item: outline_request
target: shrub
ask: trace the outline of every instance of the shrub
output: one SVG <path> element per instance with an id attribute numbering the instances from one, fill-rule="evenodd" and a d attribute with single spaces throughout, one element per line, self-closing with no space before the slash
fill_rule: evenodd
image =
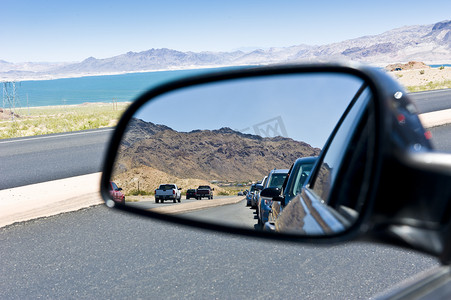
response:
<path id="1" fill-rule="evenodd" d="M 153 195 L 153 192 L 149 192 L 141 190 L 133 189 L 134 190 L 130 190 L 127 194 L 127 195 L 134 196 L 146 196 Z"/>
<path id="2" fill-rule="evenodd" d="M 429 81 L 427 84 L 415 86 L 407 86 L 408 93 L 409 92 L 416 92 L 423 91 L 440 89 L 444 89 L 451 88 L 451 80 L 446 80 L 444 81 L 439 81 L 435 82 Z"/>
<path id="3" fill-rule="evenodd" d="M 422 75 L 426 72 L 423 70 L 421 70 L 419 71 L 420 75 Z"/>

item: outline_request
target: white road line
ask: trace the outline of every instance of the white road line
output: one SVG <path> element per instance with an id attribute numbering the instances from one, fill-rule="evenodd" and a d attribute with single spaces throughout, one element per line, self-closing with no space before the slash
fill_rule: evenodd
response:
<path id="1" fill-rule="evenodd" d="M 113 128 L 111 129 L 106 129 L 90 131 L 83 132 L 79 132 L 62 134 L 46 136 L 46 135 L 41 136 L 37 137 L 33 137 L 15 140 L 1 141 L 0 140 L 0 144 L 4 144 L 11 143 L 27 141 L 32 140 L 37 140 L 54 138 L 58 138 L 70 136 L 78 135 L 95 133 L 112 131 L 115 129 Z"/>
<path id="2" fill-rule="evenodd" d="M 445 93 L 449 93 L 451 94 L 449 90 L 450 89 L 439 89 L 437 90 L 420 91 L 418 92 L 410 93 L 408 94 L 412 96 L 416 95 L 430 93 L 428 94 L 437 93 L 441 93 L 439 92 Z"/>

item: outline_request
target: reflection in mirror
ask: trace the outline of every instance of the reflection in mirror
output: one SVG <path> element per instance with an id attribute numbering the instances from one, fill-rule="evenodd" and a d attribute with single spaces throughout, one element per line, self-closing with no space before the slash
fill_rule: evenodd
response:
<path id="1" fill-rule="evenodd" d="M 304 166 L 302 174 L 293 174 L 296 194 L 285 200 L 283 191 L 291 174 L 287 173 L 295 161 L 301 158 L 312 157 L 316 159 L 329 136 L 348 107 L 366 85 L 362 79 L 349 74 L 325 73 L 263 76 L 222 81 L 182 88 L 156 97 L 140 108 L 130 121 L 121 143 L 113 170 L 111 194 L 114 201 L 121 201 L 125 195 L 125 204 L 146 210 L 219 224 L 259 230 L 273 230 L 278 216 L 284 215 L 284 207 L 291 201 L 302 202 L 301 191 L 314 164 Z M 319 197 L 317 203 L 309 206 L 297 205 L 302 209 L 306 223 L 321 222 L 317 217 L 319 211 L 329 219 L 339 214 Z M 282 193 L 273 199 L 260 195 L 265 188 L 278 188 Z M 351 224 L 338 217 L 333 221 L 338 224 L 332 232 L 342 231 Z M 277 174 L 273 169 L 285 171 L 281 180 L 271 180 L 271 173 Z M 330 156 L 339 161 L 342 149 L 338 146 Z M 276 217 L 268 217 L 274 205 L 278 207 Z M 309 234 L 309 230 L 301 228 L 296 233 Z M 326 234 L 330 231 L 312 231 L 311 234 Z"/>

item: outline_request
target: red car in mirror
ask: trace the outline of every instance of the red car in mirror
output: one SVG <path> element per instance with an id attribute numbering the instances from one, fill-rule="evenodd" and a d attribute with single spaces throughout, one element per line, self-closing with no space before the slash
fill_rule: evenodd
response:
<path id="1" fill-rule="evenodd" d="M 114 182 L 110 181 L 109 186 L 109 191 L 112 198 L 115 202 L 119 202 L 120 203 L 125 204 L 125 196 L 123 192 L 122 193 L 122 188 L 119 188 Z"/>

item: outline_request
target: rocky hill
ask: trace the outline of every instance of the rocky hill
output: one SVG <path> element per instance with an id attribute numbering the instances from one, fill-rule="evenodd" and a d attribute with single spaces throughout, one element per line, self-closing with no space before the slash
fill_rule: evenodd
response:
<path id="1" fill-rule="evenodd" d="M 193 178 L 213 181 L 211 180 L 242 182 L 262 179 L 272 168 L 289 168 L 294 161 L 299 157 L 319 155 L 320 149 L 312 147 L 308 144 L 281 137 L 263 138 L 259 136 L 241 133 L 228 128 L 222 128 L 218 130 L 198 130 L 190 132 L 177 132 L 167 127 L 154 124 L 135 119 L 123 140 L 118 160 L 116 166 L 116 176 L 123 173 L 132 171 L 138 173 L 141 168 L 151 168 L 179 178 Z"/>
<path id="2" fill-rule="evenodd" d="M 420 62 L 411 61 L 409 62 L 404 64 L 400 63 L 387 65 L 385 68 L 386 70 L 391 72 L 395 71 L 408 70 L 425 69 L 429 69 L 431 67 L 425 64 L 426 63 Z"/>
<path id="3" fill-rule="evenodd" d="M 224 66 L 253 65 L 280 63 L 290 63 L 312 61 L 325 61 L 348 60 L 384 66 L 391 63 L 404 63 L 410 61 L 421 61 L 431 64 L 451 64 L 451 21 L 443 21 L 435 24 L 408 26 L 391 30 L 378 35 L 367 36 L 326 45 L 300 45 L 281 48 L 261 49 L 250 52 L 237 51 L 231 52 L 184 52 L 168 49 L 152 49 L 141 52 L 131 52 L 105 59 L 98 59 L 91 57 L 79 63 L 48 64 L 30 63 L 16 64 L 0 61 L 0 80 L 19 80 L 25 78 L 50 78 L 145 71 L 150 71 L 166 69 L 181 69 Z"/>

